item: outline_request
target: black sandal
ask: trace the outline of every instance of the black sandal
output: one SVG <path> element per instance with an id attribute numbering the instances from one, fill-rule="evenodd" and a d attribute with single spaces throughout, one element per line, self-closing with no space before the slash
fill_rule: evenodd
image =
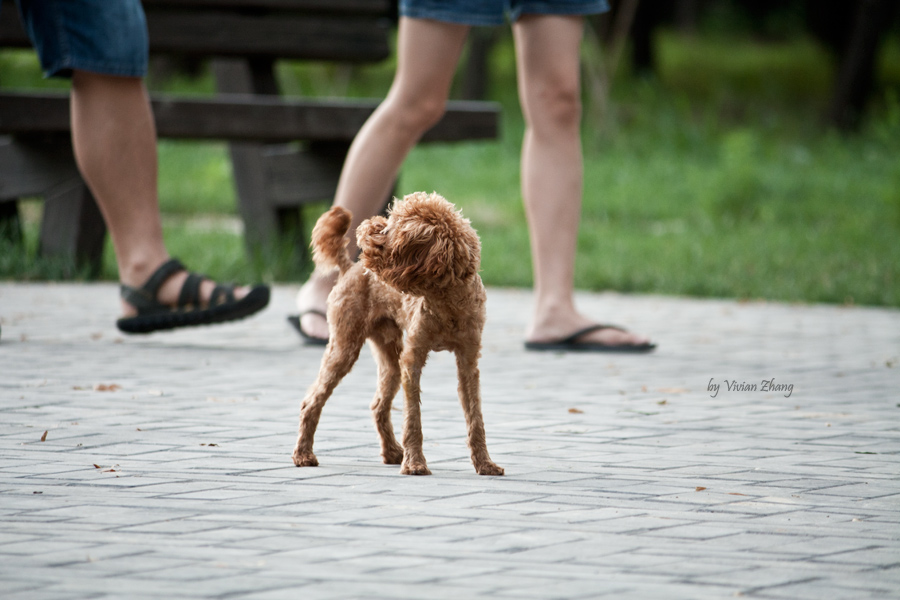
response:
<path id="1" fill-rule="evenodd" d="M 576 352 L 612 352 L 645 353 L 653 351 L 656 347 L 654 343 L 631 344 L 607 344 L 596 342 L 582 342 L 577 340 L 582 336 L 588 333 L 605 329 L 614 329 L 623 332 L 627 331 L 619 326 L 611 325 L 596 324 L 579 330 L 566 337 L 558 340 L 546 342 L 525 342 L 525 349 L 533 351 Z"/>
<path id="2" fill-rule="evenodd" d="M 120 292 L 122 299 L 137 309 L 137 316 L 118 318 L 117 327 L 125 333 L 140 334 L 189 326 L 213 324 L 242 319 L 263 309 L 268 305 L 270 297 L 269 287 L 265 285 L 255 285 L 247 295 L 239 300 L 235 298 L 233 285 L 216 284 L 206 308 L 201 308 L 200 287 L 206 277 L 190 272 L 182 287 L 176 306 L 162 304 L 157 299 L 157 294 L 163 283 L 176 273 L 186 270 L 179 260 L 173 258 L 161 265 L 140 289 L 122 284 Z"/>
<path id="3" fill-rule="evenodd" d="M 309 309 L 297 315 L 291 315 L 287 317 L 288 322 L 292 325 L 301 336 L 303 338 L 305 345 L 320 346 L 325 346 L 328 342 L 328 338 L 322 338 L 310 335 L 302 329 L 301 321 L 302 317 L 307 314 L 313 314 L 321 316 L 327 320 L 327 316 L 324 312 L 314 309 Z"/>

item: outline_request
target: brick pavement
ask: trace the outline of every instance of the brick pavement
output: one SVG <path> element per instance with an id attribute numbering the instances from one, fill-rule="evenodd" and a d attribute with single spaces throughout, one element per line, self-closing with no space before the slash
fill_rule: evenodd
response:
<path id="1" fill-rule="evenodd" d="M 651 334 L 661 347 L 652 356 L 527 354 L 520 347 L 531 298 L 527 292 L 491 289 L 482 373 L 485 418 L 491 455 L 508 472 L 505 478 L 479 478 L 469 462 L 451 355 L 433 354 L 423 378 L 423 420 L 431 477 L 405 477 L 382 463 L 367 407 L 374 390 L 375 370 L 367 351 L 326 407 L 316 440 L 320 468 L 296 469 L 290 462 L 300 396 L 315 376 L 321 349 L 303 348 L 283 318 L 291 310 L 295 288 L 279 286 L 266 313 L 238 324 L 136 338 L 120 336 L 113 326 L 118 301 L 112 284 L 0 284 L 0 588 L 5 599 L 122 598 L 678 598 L 851 599 L 900 597 L 900 394 L 900 311 L 587 293 L 578 298 L 584 311 Z M 762 392 L 761 381 L 771 379 L 791 391 Z M 758 385 L 756 391 L 727 390 L 731 381 Z"/>

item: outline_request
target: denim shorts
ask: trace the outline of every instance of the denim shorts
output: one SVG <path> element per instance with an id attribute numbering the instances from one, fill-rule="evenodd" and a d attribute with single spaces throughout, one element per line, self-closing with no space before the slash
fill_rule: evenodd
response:
<path id="1" fill-rule="evenodd" d="M 585 15 L 607 12 L 610 8 L 607 0 L 429 0 L 400 0 L 400 16 L 433 20 L 464 25 L 481 26 L 502 25 L 507 21 L 514 22 L 524 14 L 575 15 Z"/>
<path id="2" fill-rule="evenodd" d="M 129 77 L 142 77 L 147 73 L 148 53 L 148 38 L 145 18 L 140 0 L 16 0 L 24 26 L 37 51 L 45 77 L 70 77 L 74 69 L 109 75 Z"/>

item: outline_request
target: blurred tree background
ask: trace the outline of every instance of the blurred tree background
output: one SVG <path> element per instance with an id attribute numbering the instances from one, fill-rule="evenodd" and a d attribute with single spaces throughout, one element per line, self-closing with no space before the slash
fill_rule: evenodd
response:
<path id="1" fill-rule="evenodd" d="M 900 4 L 893 0 L 826 1 L 798 0 L 616 0 L 611 14 L 588 18 L 583 53 L 585 189 L 576 283 L 583 289 L 778 300 L 900 306 Z M 509 28 L 474 29 L 454 86 L 454 97 L 493 99 L 503 106 L 501 140 L 416 147 L 404 166 L 397 193 L 437 190 L 461 207 L 483 237 L 483 277 L 489 285 L 530 286 L 531 278 L 527 229 L 519 191 L 519 150 L 524 127 L 516 93 L 514 52 Z M 301 281 L 310 268 L 288 251 L 262 259 L 247 256 L 243 246 L 225 145 L 162 140 L 160 144 L 160 191 L 169 248 L 193 267 L 220 278 Z M 392 79 L 393 61 L 362 66 L 285 62 L 278 66 L 279 83 L 288 95 L 383 97 Z M 41 203 L 26 202 L 24 246 L 0 238 L 0 278 L 28 279 L 74 276 L 71 267 L 40 259 L 35 250 Z M 153 89 L 204 94 L 214 93 L 207 65 L 155 62 L 148 83 Z M 60 87 L 66 84 L 42 81 L 32 52 L 0 51 L 0 87 Z M 108 247 L 102 278 L 116 279 L 114 260 Z M 304 220 L 310 225 L 327 204 L 307 207 Z"/>

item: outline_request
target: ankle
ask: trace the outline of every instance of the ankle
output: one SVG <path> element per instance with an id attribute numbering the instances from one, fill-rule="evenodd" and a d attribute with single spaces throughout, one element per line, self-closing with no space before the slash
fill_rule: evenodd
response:
<path id="1" fill-rule="evenodd" d="M 317 270 L 312 275 L 309 280 L 301 286 L 297 296 L 297 301 L 298 307 L 301 311 L 311 309 L 323 309 L 326 304 L 328 296 L 333 288 L 337 278 L 334 272 L 323 273 Z"/>
<path id="2" fill-rule="evenodd" d="M 575 305 L 574 300 L 571 295 L 559 296 L 554 295 L 536 298 L 532 321 L 532 328 L 541 329 L 561 322 L 565 322 L 577 320 L 579 315 Z"/>
<path id="3" fill-rule="evenodd" d="M 163 253 L 162 255 L 152 255 L 136 257 L 119 261 L 119 277 L 120 283 L 134 287 L 139 287 L 144 284 L 155 271 L 169 258 L 167 254 Z"/>

